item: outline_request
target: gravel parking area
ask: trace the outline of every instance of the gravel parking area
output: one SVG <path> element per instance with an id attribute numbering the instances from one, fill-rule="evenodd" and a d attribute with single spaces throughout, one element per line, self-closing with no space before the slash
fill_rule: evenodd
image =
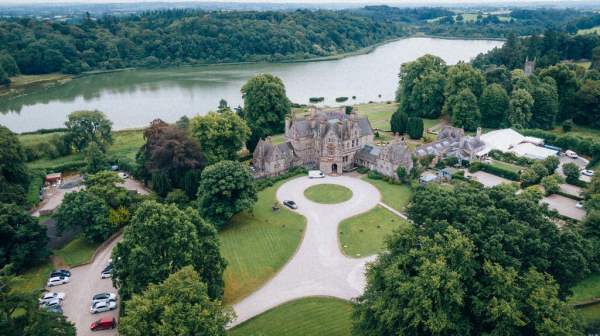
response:
<path id="1" fill-rule="evenodd" d="M 549 208 L 555 210 L 560 214 L 566 217 L 574 219 L 579 220 L 583 219 L 586 213 L 584 209 L 577 208 L 576 205 L 577 201 L 566 197 L 554 194 L 543 198 L 540 202 L 548 204 Z"/>
<path id="2" fill-rule="evenodd" d="M 111 279 L 101 279 L 100 274 L 111 258 L 112 249 L 121 238 L 121 235 L 98 253 L 92 263 L 71 269 L 72 274 L 69 284 L 53 287 L 47 290 L 58 292 L 63 292 L 66 294 L 62 308 L 67 319 L 75 324 L 78 336 L 99 335 L 117 335 L 117 329 L 92 332 L 89 327 L 92 322 L 102 317 L 118 317 L 119 299 L 117 302 L 117 309 L 113 311 L 96 314 L 91 314 L 90 311 L 91 300 L 94 295 L 103 292 L 109 292 L 117 294 L 117 290 L 113 287 Z"/>
<path id="3" fill-rule="evenodd" d="M 474 173 L 470 173 L 466 172 L 466 176 L 472 176 L 473 179 L 481 183 L 486 187 L 490 187 L 490 188 L 503 183 L 513 183 L 515 182 L 498 176 L 481 171 L 479 171 Z"/>

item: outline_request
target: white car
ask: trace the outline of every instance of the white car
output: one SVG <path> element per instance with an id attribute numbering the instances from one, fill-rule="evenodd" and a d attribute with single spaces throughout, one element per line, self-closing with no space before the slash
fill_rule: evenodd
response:
<path id="1" fill-rule="evenodd" d="M 105 293 L 100 293 L 93 296 L 91 303 L 92 307 L 95 304 L 102 302 L 107 302 L 116 301 L 117 299 L 116 294 L 107 292 L 103 292 Z"/>
<path id="2" fill-rule="evenodd" d="M 58 277 L 52 277 L 48 280 L 47 285 L 47 287 L 51 287 L 55 286 L 69 283 L 70 279 L 69 277 L 65 277 L 61 276 L 62 277 L 56 276 Z"/>
<path id="3" fill-rule="evenodd" d="M 583 208 L 583 203 L 584 202 L 581 201 L 577 202 L 575 206 L 577 207 L 575 208 L 581 208 L 579 209 Z"/>
<path id="4" fill-rule="evenodd" d="M 324 178 L 325 176 L 325 175 L 322 171 L 318 170 L 310 170 L 308 173 L 309 178 Z"/>
<path id="5" fill-rule="evenodd" d="M 60 293 L 54 292 L 46 292 L 39 300 L 39 304 L 44 304 L 54 299 L 57 299 L 61 301 L 64 300 L 65 296 L 65 293 L 59 292 Z"/>
<path id="6" fill-rule="evenodd" d="M 58 307 L 62 305 L 62 301 L 58 299 L 52 299 L 42 304 L 43 309 L 44 308 L 53 308 Z"/>
<path id="7" fill-rule="evenodd" d="M 590 177 L 594 175 L 594 171 L 590 170 L 583 170 L 582 169 L 581 174 L 586 176 L 590 176 Z"/>
<path id="8" fill-rule="evenodd" d="M 92 305 L 89 311 L 93 314 L 104 312 L 116 309 L 116 302 L 114 301 L 111 301 L 107 302 L 98 302 Z"/>
<path id="9" fill-rule="evenodd" d="M 573 151 L 569 150 L 566 150 L 565 153 L 565 155 L 569 157 L 569 158 L 576 159 L 579 157 L 577 153 Z"/>

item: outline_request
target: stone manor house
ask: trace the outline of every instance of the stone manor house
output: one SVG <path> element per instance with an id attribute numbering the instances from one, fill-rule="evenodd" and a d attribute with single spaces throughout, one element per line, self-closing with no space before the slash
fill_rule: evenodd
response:
<path id="1" fill-rule="evenodd" d="M 260 140 L 255 149 L 252 162 L 256 177 L 274 176 L 287 171 L 290 167 L 303 166 L 312 169 L 318 169 L 327 174 L 339 174 L 358 166 L 366 167 L 392 178 L 396 178 L 396 169 L 401 165 L 409 172 L 413 165 L 413 156 L 418 157 L 429 155 L 439 158 L 452 155 L 467 160 L 472 159 L 475 153 L 484 146 L 478 135 L 474 137 L 465 136 L 462 129 L 447 126 L 439 133 L 436 141 L 417 147 L 415 151 L 410 150 L 402 139 L 397 138 L 384 147 L 373 144 L 374 132 L 367 117 L 358 115 L 355 111 L 346 115 L 344 107 L 326 110 L 310 107 L 310 113 L 302 117 L 292 116 L 285 121 L 285 143 L 273 144 L 270 138 Z"/>

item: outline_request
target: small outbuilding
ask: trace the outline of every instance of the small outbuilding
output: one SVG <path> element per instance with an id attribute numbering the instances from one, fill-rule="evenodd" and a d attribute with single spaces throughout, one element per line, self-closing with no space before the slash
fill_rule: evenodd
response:
<path id="1" fill-rule="evenodd" d="M 53 186 L 60 185 L 62 182 L 62 173 L 53 173 L 45 176 L 45 180 L 44 181 L 46 186 Z"/>

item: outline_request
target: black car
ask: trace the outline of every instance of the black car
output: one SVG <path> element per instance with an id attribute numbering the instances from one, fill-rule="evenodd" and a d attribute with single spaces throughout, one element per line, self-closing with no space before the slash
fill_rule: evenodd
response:
<path id="1" fill-rule="evenodd" d="M 297 204 L 293 201 L 289 200 L 285 200 L 284 202 L 283 200 L 283 204 L 291 209 L 298 209 L 298 208 Z"/>
<path id="2" fill-rule="evenodd" d="M 67 270 L 63 269 L 59 269 L 53 271 L 50 276 L 51 278 L 54 277 L 69 277 L 71 276 L 71 272 Z"/>

